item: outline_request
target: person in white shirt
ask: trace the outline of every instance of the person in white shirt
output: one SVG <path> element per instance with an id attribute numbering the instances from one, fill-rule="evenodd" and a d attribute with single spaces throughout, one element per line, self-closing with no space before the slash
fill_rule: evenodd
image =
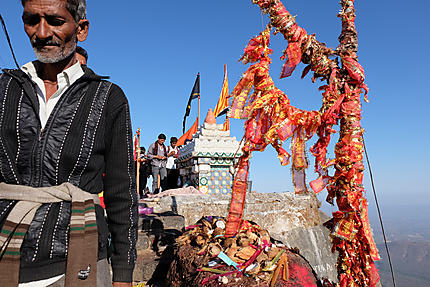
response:
<path id="1" fill-rule="evenodd" d="M 166 167 L 167 169 L 167 189 L 173 189 L 178 187 L 179 170 L 176 167 L 175 160 L 178 156 L 178 149 L 176 146 L 178 139 L 175 137 L 171 137 L 170 140 L 170 146 L 168 146 L 168 150 L 167 151 L 168 155 Z"/>

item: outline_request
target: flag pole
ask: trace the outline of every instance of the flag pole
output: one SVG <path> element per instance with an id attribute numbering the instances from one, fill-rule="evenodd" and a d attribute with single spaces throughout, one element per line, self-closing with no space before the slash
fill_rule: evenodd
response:
<path id="1" fill-rule="evenodd" d="M 140 145 L 140 128 L 138 128 L 137 133 L 137 150 L 136 167 L 136 183 L 137 193 L 139 196 L 140 178 L 140 161 L 139 163 L 140 157 L 140 152 L 141 154 Z"/>
<path id="2" fill-rule="evenodd" d="M 198 103 L 198 126 L 200 126 L 200 73 L 198 73 L 199 81 L 199 88 Z"/>

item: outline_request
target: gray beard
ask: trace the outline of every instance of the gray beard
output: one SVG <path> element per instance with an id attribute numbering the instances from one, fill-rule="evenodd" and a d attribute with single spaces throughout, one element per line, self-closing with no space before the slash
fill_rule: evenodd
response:
<path id="1" fill-rule="evenodd" d="M 75 36 L 73 41 L 74 41 L 69 49 L 66 48 L 60 51 L 55 55 L 53 56 L 49 56 L 49 57 L 42 52 L 40 52 L 35 48 L 33 48 L 35 54 L 38 60 L 42 63 L 50 64 L 59 62 L 65 59 L 75 52 L 76 47 L 77 45 L 77 41 Z"/>

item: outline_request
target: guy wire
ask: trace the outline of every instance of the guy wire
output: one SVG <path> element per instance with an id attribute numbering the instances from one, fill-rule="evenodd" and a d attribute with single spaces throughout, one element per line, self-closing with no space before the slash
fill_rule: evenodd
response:
<path id="1" fill-rule="evenodd" d="M 362 135 L 363 146 L 364 148 L 366 159 L 368 165 L 371 182 L 373 192 L 377 209 L 380 223 L 384 240 L 385 247 L 387 252 L 388 259 L 390 267 L 391 274 L 392 276 L 393 286 L 396 287 L 396 283 L 393 268 L 390 254 L 389 249 L 387 243 L 384 227 L 380 210 L 376 193 L 374 183 L 373 176 L 370 164 L 366 147 L 364 139 L 364 135 Z"/>
<path id="2" fill-rule="evenodd" d="M 0 15 L 0 20 L 3 27 L 3 29 L 7 39 L 14 61 L 18 69 L 19 69 L 19 66 L 14 53 L 10 39 L 9 35 L 7 31 L 6 25 L 3 18 L 1 14 Z"/>

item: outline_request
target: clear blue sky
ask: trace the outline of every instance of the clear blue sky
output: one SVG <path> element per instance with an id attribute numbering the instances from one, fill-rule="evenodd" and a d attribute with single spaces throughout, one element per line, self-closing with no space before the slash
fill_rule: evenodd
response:
<path id="1" fill-rule="evenodd" d="M 197 73 L 201 72 L 201 105 L 203 118 L 208 108 L 215 107 L 221 88 L 224 64 L 228 65 L 228 78 L 231 91 L 247 67 L 238 62 L 244 48 L 251 37 L 259 33 L 268 21 L 268 15 L 262 16 L 258 7 L 249 0 L 123 1 L 88 0 L 89 38 L 81 45 L 89 51 L 89 66 L 99 74 L 111 76 L 111 80 L 122 87 L 129 99 L 132 115 L 133 129 L 142 128 L 142 144 L 147 147 L 161 131 L 168 136 L 181 136 L 185 107 Z M 428 14 L 430 2 L 423 0 L 400 1 L 396 0 L 356 1 L 357 15 L 356 23 L 359 35 L 359 59 L 366 72 L 366 82 L 370 89 L 369 97 L 370 103 L 363 105 L 363 125 L 377 190 L 382 205 L 394 203 L 429 204 L 430 196 L 428 164 L 430 160 L 429 143 L 429 119 L 430 95 L 428 70 L 430 63 L 428 53 L 430 44 Z M 297 17 L 297 22 L 309 32 L 317 34 L 317 39 L 331 47 L 336 47 L 341 24 L 336 15 L 340 7 L 337 0 L 330 1 L 312 0 L 290 0 L 284 2 L 288 10 Z M 273 61 L 271 72 L 277 86 L 289 96 L 292 103 L 303 109 L 318 109 L 321 105 L 321 95 L 316 84 L 312 84 L 309 75 L 303 80 L 299 79 L 303 67 L 302 63 L 290 79 L 278 80 L 282 63 L 279 59 L 287 44 L 281 35 L 272 36 Z M 292 190 L 290 168 L 281 167 L 271 147 L 263 153 L 255 153 L 251 163 L 251 177 L 254 189 L 262 192 Z M 23 64 L 35 58 L 20 20 L 22 9 L 19 0 L 3 0 L 0 9 L 8 27 L 19 63 Z M 0 36 L 0 67 L 14 67 L 3 32 Z M 232 134 L 240 139 L 243 134 L 243 121 L 232 120 Z M 198 107 L 195 99 L 187 125 L 191 125 L 197 114 Z M 367 169 L 365 187 L 369 194 L 369 201 L 373 202 Z M 316 178 L 309 168 L 308 179 Z M 326 195 L 325 191 L 319 197 L 323 202 Z"/>

